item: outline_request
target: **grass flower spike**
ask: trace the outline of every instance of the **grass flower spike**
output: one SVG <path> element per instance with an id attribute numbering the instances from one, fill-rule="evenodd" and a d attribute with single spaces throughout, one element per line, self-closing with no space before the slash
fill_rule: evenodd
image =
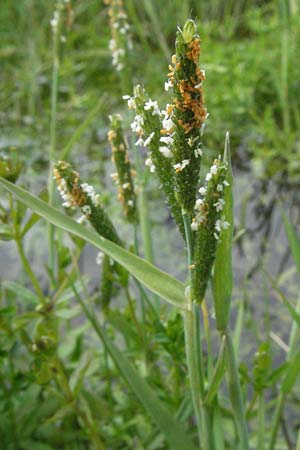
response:
<path id="1" fill-rule="evenodd" d="M 54 177 L 56 181 L 60 195 L 64 201 L 63 206 L 75 209 L 77 207 L 79 207 L 84 215 L 99 234 L 104 237 L 114 242 L 119 245 L 122 245 L 121 241 L 111 221 L 102 207 L 99 194 L 96 194 L 94 188 L 86 183 L 82 182 L 78 173 L 67 163 L 63 161 L 60 161 L 56 163 L 54 170 Z"/>
<path id="2" fill-rule="evenodd" d="M 129 109 L 133 109 L 136 113 L 131 126 L 132 131 L 136 133 L 138 139 L 135 144 L 138 146 L 145 146 L 148 150 L 148 155 L 145 163 L 151 173 L 156 172 L 158 176 L 162 188 L 166 195 L 168 204 L 172 215 L 181 233 L 184 237 L 184 228 L 181 215 L 181 208 L 175 196 L 174 183 L 174 171 L 171 158 L 171 152 L 168 145 L 172 142 L 172 137 L 162 136 L 161 133 L 163 118 L 163 112 L 161 112 L 156 101 L 152 100 L 148 95 L 142 86 L 138 85 L 134 88 L 134 93 L 133 98 L 126 94 L 123 98 L 127 100 Z"/>
<path id="3" fill-rule="evenodd" d="M 191 228 L 195 233 L 195 239 L 193 272 L 193 288 L 192 297 L 194 301 L 200 302 L 203 300 L 215 258 L 218 241 L 222 230 L 229 228 L 229 223 L 223 218 L 223 211 L 225 206 L 224 193 L 224 189 L 228 183 L 226 179 L 227 165 L 220 157 L 214 161 L 206 176 L 205 185 L 199 189 L 201 196 L 195 203 L 195 213 L 191 224 Z"/>
<path id="4" fill-rule="evenodd" d="M 105 4 L 109 5 L 108 11 L 111 34 L 111 38 L 109 42 L 109 50 L 111 51 L 112 59 L 112 63 L 119 76 L 120 84 L 124 93 L 133 87 L 131 81 L 132 77 L 130 57 L 133 46 L 130 30 L 130 27 L 128 23 L 128 18 L 124 8 L 123 0 L 104 0 Z"/>
<path id="5" fill-rule="evenodd" d="M 165 84 L 165 90 L 173 89 L 172 103 L 166 107 L 164 113 L 163 126 L 161 132 L 168 145 L 172 159 L 177 197 L 179 202 L 183 209 L 190 213 L 193 212 L 196 197 L 202 152 L 201 143 L 201 137 L 207 113 L 204 103 L 202 88 L 202 83 L 205 78 L 204 71 L 199 67 L 200 41 L 196 25 L 193 20 L 188 20 L 182 30 L 178 28 L 176 43 L 176 53 L 172 58 L 172 63 L 169 67 L 168 80 Z"/>
<path id="6" fill-rule="evenodd" d="M 116 166 L 117 173 L 113 174 L 113 178 L 119 187 L 119 191 L 118 198 L 122 203 L 125 216 L 130 223 L 134 223 L 137 222 L 137 215 L 136 196 L 134 188 L 133 177 L 135 172 L 131 167 L 128 154 L 128 146 L 123 133 L 121 116 L 116 114 L 117 115 L 110 116 L 111 124 L 111 128 L 108 134 L 108 139 L 111 145 L 112 151 L 112 158 Z"/>

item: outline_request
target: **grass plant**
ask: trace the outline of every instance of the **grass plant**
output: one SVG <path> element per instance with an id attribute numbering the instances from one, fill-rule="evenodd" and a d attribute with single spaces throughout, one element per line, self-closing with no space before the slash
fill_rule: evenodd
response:
<path id="1" fill-rule="evenodd" d="M 256 34 L 252 19 L 258 11 L 268 17 L 269 8 L 249 10 L 246 2 L 175 2 L 182 27 L 177 27 L 175 40 L 169 17 L 173 2 L 167 2 L 160 16 L 158 2 L 106 0 L 97 18 L 108 23 L 105 30 L 109 51 L 102 51 L 108 65 L 110 53 L 116 74 L 109 74 L 108 81 L 127 103 L 129 112 L 102 92 L 92 91 L 83 120 L 64 136 L 60 120 L 70 123 L 60 110 L 71 111 L 77 101 L 69 89 L 61 89 L 68 79 L 63 44 L 65 32 L 68 28 L 67 45 L 79 48 L 85 14 L 89 19 L 98 9 L 91 3 L 58 2 L 48 32 L 53 40 L 52 54 L 47 63 L 53 74 L 49 77 L 50 143 L 47 161 L 49 168 L 47 191 L 37 195 L 30 193 L 26 179 L 27 162 L 21 163 L 14 149 L 0 158 L 0 184 L 3 194 L 0 207 L 0 237 L 4 244 L 11 242 L 15 245 L 24 276 L 16 280 L 3 280 L 0 298 L 0 399 L 0 438 L 5 450 L 161 449 L 188 450 L 280 450 L 300 448 L 298 410 L 300 358 L 299 347 L 300 305 L 282 287 L 282 273 L 278 276 L 269 269 L 264 254 L 259 260 L 258 270 L 265 283 L 263 294 L 266 332 L 256 318 L 246 279 L 242 290 L 236 283 L 234 270 L 237 247 L 243 245 L 243 235 L 247 233 L 247 195 L 243 204 L 242 225 L 238 228 L 234 205 L 240 194 L 236 186 L 234 143 L 238 134 L 234 128 L 231 148 L 227 126 L 231 120 L 225 107 L 224 123 L 212 107 L 218 105 L 219 86 L 213 99 L 211 83 L 228 77 L 234 85 L 235 66 L 230 70 L 210 59 L 212 82 L 201 65 L 209 60 L 202 33 L 208 28 L 203 16 L 217 22 L 220 34 L 232 14 L 232 36 L 242 31 Z M 287 140 L 295 142 L 297 107 L 291 107 L 290 69 L 293 50 L 290 46 L 295 18 L 299 12 L 295 2 L 279 2 L 283 12 L 281 26 L 280 68 L 270 74 L 276 88 L 278 111 L 272 112 L 266 107 L 261 117 L 276 122 Z M 107 125 L 100 133 L 110 151 L 111 191 L 107 196 L 104 185 L 108 182 L 99 164 L 92 161 L 89 168 L 98 178 L 87 183 L 88 173 L 73 155 L 94 126 L 97 118 Z M 138 52 L 155 46 L 162 58 L 170 63 L 166 80 L 160 74 L 161 89 L 155 89 L 151 75 L 149 83 L 133 85 L 139 75 Z M 280 218 L 297 278 L 300 271 L 300 243 L 297 230 L 287 214 L 284 203 L 280 203 Z M 38 261 L 43 274 L 38 271 L 27 247 L 29 237 L 44 233 L 45 220 L 48 231 L 47 251 L 48 263 Z M 172 249 L 166 271 L 155 246 L 156 240 L 163 237 L 165 228 Z M 286 314 L 289 330 L 281 336 L 270 307 L 273 298 Z M 85 251 L 98 251 L 92 265 L 97 271 L 96 283 L 91 282 L 82 266 Z M 243 123 L 249 103 L 240 98 L 239 113 L 232 108 L 236 123 Z M 28 104 L 30 116 L 35 114 L 41 89 L 36 87 Z M 164 205 L 167 219 L 163 220 L 151 210 L 154 200 Z M 200 22 L 182 17 L 192 8 L 201 16 Z M 217 130 L 214 136 L 209 127 L 207 106 L 211 111 Z M 109 120 L 99 118 L 99 112 L 109 115 L 117 107 L 123 114 L 111 114 Z M 16 13 L 25 21 L 22 6 L 15 6 Z M 62 198 L 62 210 L 55 192 L 55 183 Z M 20 93 L 6 102 L 18 102 L 24 93 Z M 293 156 L 286 156 L 285 167 L 289 167 Z M 42 69 L 35 64 L 33 78 Z M 111 197 L 116 191 L 116 184 L 118 205 Z M 253 362 L 247 359 L 248 345 Z M 220 143 L 221 130 L 226 142 Z M 34 9 L 39 14 L 44 4 Z M 82 76 L 80 63 L 76 70 Z"/>

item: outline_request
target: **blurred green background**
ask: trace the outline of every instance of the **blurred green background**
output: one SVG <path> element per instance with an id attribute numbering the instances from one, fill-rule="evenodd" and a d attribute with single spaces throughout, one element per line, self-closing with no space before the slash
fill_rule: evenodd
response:
<path id="1" fill-rule="evenodd" d="M 236 161 L 240 167 L 253 166 L 258 177 L 271 177 L 281 184 L 298 185 L 300 170 L 299 143 L 300 99 L 299 95 L 300 47 L 299 5 L 296 0 L 251 1 L 247 0 L 231 1 L 213 0 L 209 1 L 167 0 L 162 3 L 157 0 L 125 0 L 125 6 L 129 19 L 134 45 L 131 62 L 134 83 L 144 83 L 152 95 L 165 102 L 163 86 L 173 48 L 176 28 L 190 15 L 197 18 L 202 42 L 201 64 L 206 71 L 205 96 L 210 117 L 207 124 L 205 145 L 217 151 L 222 147 L 225 131 L 230 130 Z M 47 161 L 46 150 L 49 139 L 49 109 L 52 65 L 52 36 L 50 24 L 56 2 L 47 0 L 30 0 L 16 1 L 4 0 L 0 7 L 1 33 L 0 55 L 1 67 L 0 84 L 1 116 L 1 149 L 14 145 L 21 149 L 26 164 L 31 168 Z M 81 154 L 97 154 L 97 159 L 101 157 L 99 150 L 93 147 L 105 138 L 101 131 L 108 123 L 107 114 L 124 109 L 121 83 L 112 65 L 108 44 L 110 36 L 106 6 L 100 1 L 89 0 L 83 1 L 73 0 L 69 16 L 65 12 L 61 33 L 63 38 L 60 44 L 58 152 L 95 105 L 98 99 L 106 93 L 105 105 L 77 147 Z"/>

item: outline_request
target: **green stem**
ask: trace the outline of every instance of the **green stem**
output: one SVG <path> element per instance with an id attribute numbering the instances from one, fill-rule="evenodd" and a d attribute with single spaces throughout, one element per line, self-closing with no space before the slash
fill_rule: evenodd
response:
<path id="1" fill-rule="evenodd" d="M 135 309 L 130 294 L 128 287 L 126 287 L 125 290 L 127 300 L 129 308 L 134 325 L 135 324 L 138 336 L 139 336 L 141 343 L 141 344 L 144 348 L 145 343 L 144 340 L 144 335 L 137 318 L 135 313 Z"/>
<path id="2" fill-rule="evenodd" d="M 44 302 L 45 298 L 39 283 L 33 271 L 32 270 L 28 260 L 25 255 L 23 245 L 19 236 L 15 236 L 15 239 L 19 254 L 21 260 L 24 268 L 27 273 L 30 280 L 38 296 L 42 303 Z"/>
<path id="3" fill-rule="evenodd" d="M 229 389 L 233 410 L 235 417 L 240 443 L 240 450 L 249 450 L 248 430 L 247 429 L 246 414 L 244 406 L 238 371 L 234 349 L 231 336 L 229 331 L 225 331 L 223 335 L 225 336 L 226 353 L 228 373 L 229 375 Z"/>
<path id="4" fill-rule="evenodd" d="M 264 395 L 263 391 L 259 393 L 258 412 L 258 447 L 257 445 L 258 450 L 265 450 L 265 404 Z"/>
<path id="5" fill-rule="evenodd" d="M 269 450 L 274 450 L 276 442 L 277 435 L 279 428 L 282 414 L 285 400 L 285 394 L 281 392 L 278 397 L 274 414 L 273 418 L 274 417 L 271 429 L 270 440 Z"/>
<path id="6" fill-rule="evenodd" d="M 57 28 L 53 30 L 53 64 L 52 75 L 51 98 L 50 132 L 49 164 L 48 189 L 48 200 L 50 205 L 54 205 L 54 189 L 55 187 L 53 177 L 53 171 L 56 154 L 56 133 L 57 111 L 58 83 L 59 61 L 58 55 L 59 37 L 59 23 Z M 53 277 L 55 272 L 55 228 L 52 224 L 48 223 L 48 238 L 49 252 L 48 265 Z"/>
<path id="7" fill-rule="evenodd" d="M 100 438 L 97 431 L 96 432 L 95 426 L 90 420 L 87 415 L 80 407 L 77 403 L 77 399 L 75 398 L 71 389 L 70 390 L 69 381 L 65 369 L 62 362 L 57 358 L 55 362 L 55 367 L 57 371 L 57 380 L 58 384 L 64 393 L 68 402 L 73 404 L 75 413 L 80 417 L 84 425 L 85 432 L 89 435 L 91 439 L 94 443 L 97 450 L 105 450 L 104 444 Z"/>
<path id="8" fill-rule="evenodd" d="M 225 450 L 224 439 L 223 431 L 222 426 L 222 417 L 218 400 L 216 397 L 212 408 L 213 410 L 213 433 L 215 450 Z"/>
<path id="9" fill-rule="evenodd" d="M 194 306 L 191 298 L 192 278 L 193 250 L 190 224 L 191 222 L 187 212 L 182 211 L 182 215 L 185 229 L 187 247 L 189 274 L 189 291 L 186 296 L 186 303 L 187 307 L 184 314 L 185 349 L 193 404 L 196 417 L 199 441 L 203 443 L 204 450 L 212 450 L 210 426 L 208 411 L 201 405 L 204 398 L 204 381 L 202 363 L 200 344 L 200 321 L 197 315 L 197 305 Z"/>
<path id="10" fill-rule="evenodd" d="M 210 379 L 213 373 L 212 349 L 211 338 L 211 336 L 209 324 L 209 320 L 207 308 L 205 303 L 204 299 L 201 305 L 203 321 L 205 334 L 206 338 L 207 348 L 207 365 L 208 379 Z"/>
<path id="11" fill-rule="evenodd" d="M 140 155 L 138 151 L 136 146 L 132 145 L 134 149 L 135 157 L 135 163 L 137 174 L 137 179 L 139 188 L 138 199 L 138 206 L 139 220 L 142 238 L 143 248 L 144 254 L 146 260 L 153 264 L 154 260 L 153 244 L 151 230 L 151 223 L 149 219 L 149 211 L 147 197 L 145 190 L 146 182 L 147 178 L 142 171 Z M 153 293 L 153 308 L 157 311 L 157 315 L 158 314 L 160 302 L 158 296 Z"/>
<path id="12" fill-rule="evenodd" d="M 17 217 L 17 213 L 13 213 L 13 221 L 14 238 L 17 246 L 18 252 L 24 268 L 38 296 L 42 303 L 45 301 L 44 295 L 37 278 L 32 270 L 29 262 L 25 254 L 22 240 L 21 236 L 20 229 Z M 10 209 L 12 212 L 14 211 L 13 200 L 12 194 L 9 195 Z"/>
<path id="13" fill-rule="evenodd" d="M 134 248 L 135 254 L 139 256 L 139 252 L 138 233 L 138 228 L 136 223 L 133 225 L 134 229 Z M 146 314 L 145 299 L 143 294 L 142 296 L 142 290 L 140 290 L 140 298 L 142 313 L 142 317 L 144 325 L 145 325 L 146 321 Z M 139 281 L 137 281 L 138 285 L 140 284 Z"/>
<path id="14" fill-rule="evenodd" d="M 141 229 L 143 246 L 145 257 L 150 263 L 154 262 L 153 248 L 151 230 L 151 225 L 149 219 L 149 213 L 146 194 L 145 193 L 145 188 L 146 182 L 141 166 L 141 162 L 139 153 L 136 146 L 133 146 L 135 153 L 135 164 L 137 172 L 137 179 L 139 186 L 138 202 L 139 220 Z"/>
<path id="15" fill-rule="evenodd" d="M 295 450 L 300 450 L 300 428 L 299 428 L 297 441 L 296 448 Z"/>
<path id="16" fill-rule="evenodd" d="M 285 393 L 281 392 L 277 398 L 276 409 L 275 407 L 274 417 L 271 429 L 269 450 L 274 450 L 276 442 L 277 435 L 279 428 L 282 414 L 286 397 Z M 289 345 L 289 349 L 286 360 L 290 361 L 293 356 L 295 356 L 295 351 L 298 347 L 300 338 L 299 332 L 299 328 L 294 321 L 290 332 Z M 299 294 L 296 311 L 299 313 L 300 309 L 300 296 Z"/>

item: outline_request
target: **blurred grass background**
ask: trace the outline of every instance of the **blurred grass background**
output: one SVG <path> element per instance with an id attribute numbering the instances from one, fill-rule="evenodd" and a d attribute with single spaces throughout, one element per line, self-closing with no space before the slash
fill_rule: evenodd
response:
<path id="1" fill-rule="evenodd" d="M 299 184 L 300 167 L 299 144 L 300 99 L 299 94 L 300 49 L 299 2 L 286 0 L 258 1 L 241 0 L 237 1 L 214 0 L 210 2 L 167 0 L 162 4 L 157 0 L 126 0 L 125 5 L 133 35 L 134 47 L 131 63 L 133 68 L 133 83 L 144 83 L 152 95 L 160 98 L 163 103 L 166 99 L 163 86 L 174 41 L 176 26 L 181 25 L 190 14 L 198 20 L 202 42 L 201 64 L 206 71 L 205 96 L 210 117 L 208 121 L 205 142 L 206 147 L 217 150 L 222 147 L 225 131 L 230 130 L 235 158 L 240 167 L 254 166 L 257 176 L 276 179 L 279 184 Z M 2 68 L 0 77 L 1 123 L 2 135 L 0 142 L 1 149 L 13 144 L 22 149 L 22 154 L 29 167 L 44 163 L 48 143 L 49 115 L 52 57 L 50 22 L 56 2 L 45 0 L 27 0 L 17 2 L 6 0 L 0 6 L 1 35 L 0 58 Z M 97 0 L 71 1 L 70 14 L 65 16 L 61 32 L 65 42 L 60 42 L 58 150 L 63 147 L 103 94 L 107 94 L 105 104 L 76 149 L 101 161 L 99 144 L 104 139 L 108 113 L 124 109 L 122 93 L 119 79 L 112 66 L 108 44 L 110 37 L 106 6 Z"/>

